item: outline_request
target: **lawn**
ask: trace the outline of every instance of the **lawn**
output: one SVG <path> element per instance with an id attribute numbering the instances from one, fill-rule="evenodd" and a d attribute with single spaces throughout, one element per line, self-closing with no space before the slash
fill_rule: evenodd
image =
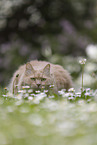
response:
<path id="1" fill-rule="evenodd" d="M 88 89 L 83 93 L 85 94 L 80 96 L 80 92 L 75 93 L 74 90 L 69 91 L 69 93 L 65 93 L 64 91 L 59 92 L 59 95 L 50 95 L 49 97 L 45 95 L 38 92 L 34 98 L 30 96 L 27 97 L 27 92 L 25 98 L 21 98 L 20 95 L 12 97 L 8 96 L 3 96 L 1 95 L 6 94 L 5 90 L 0 89 L 0 145 L 55 145 L 89 145 L 97 145 L 97 110 L 96 93 L 97 91 L 93 92 L 95 91 Z"/>

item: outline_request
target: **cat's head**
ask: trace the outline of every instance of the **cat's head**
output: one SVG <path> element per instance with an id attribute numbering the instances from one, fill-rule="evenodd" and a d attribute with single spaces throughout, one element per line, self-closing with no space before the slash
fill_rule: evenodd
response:
<path id="1" fill-rule="evenodd" d="M 39 70 L 40 69 L 34 69 L 30 63 L 27 63 L 26 66 L 25 72 L 25 76 L 23 80 L 23 83 L 27 85 L 29 85 L 32 87 L 30 88 L 37 89 L 42 89 L 43 87 L 48 88 L 51 83 L 52 85 L 52 81 L 50 71 L 50 64 L 47 64 L 44 68 Z"/>

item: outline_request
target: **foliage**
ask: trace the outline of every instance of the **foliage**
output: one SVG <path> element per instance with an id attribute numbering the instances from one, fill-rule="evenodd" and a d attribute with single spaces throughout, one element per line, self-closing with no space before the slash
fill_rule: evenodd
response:
<path id="1" fill-rule="evenodd" d="M 53 0 L 26 0 L 28 1 L 22 0 L 7 0 L 5 3 L 5 0 L 1 0 L 0 3 L 0 82 L 3 85 L 8 83 L 10 78 L 12 75 L 14 70 L 21 64 L 33 59 L 37 59 L 48 60 L 55 63 L 61 64 L 65 67 L 63 64 L 63 58 L 68 55 L 72 56 L 86 55 L 85 51 L 84 51 L 87 45 L 93 42 L 96 42 L 96 35 L 97 31 L 96 20 L 96 0 L 90 1 L 92 0 L 73 0 L 75 1 L 69 0 L 59 0 L 61 1 L 56 0 L 52 1 Z M 74 76 L 78 75 L 79 69 L 78 72 L 74 73 L 73 72 Z"/>
<path id="2" fill-rule="evenodd" d="M 22 98 L 28 93 L 26 92 L 23 94 L 21 99 L 19 96 L 12 96 L 7 92 L 8 96 L 10 97 L 6 96 L 5 95 L 7 90 L 3 90 L 3 96 L 0 96 L 0 144 L 13 145 L 21 145 L 21 144 L 25 145 L 29 144 L 30 145 L 34 144 L 37 145 L 59 145 L 61 142 L 61 145 L 67 144 L 70 145 L 81 144 L 85 145 L 89 143 L 91 145 L 95 145 L 97 144 L 97 140 L 96 136 L 97 132 L 97 101 L 97 90 L 95 91 L 92 90 L 88 88 L 89 89 L 84 90 L 83 94 L 81 94 L 81 89 L 79 92 L 75 92 L 75 91 L 72 87 L 67 94 L 65 90 L 61 90 L 57 96 L 53 94 L 48 97 L 43 97 L 43 94 L 36 92 L 36 93 L 32 100 L 30 96 Z M 25 90 L 28 91 L 29 89 Z"/>

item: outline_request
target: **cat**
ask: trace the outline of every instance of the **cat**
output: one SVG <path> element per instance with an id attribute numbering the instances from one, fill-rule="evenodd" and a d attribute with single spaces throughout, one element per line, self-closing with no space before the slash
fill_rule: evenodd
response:
<path id="1" fill-rule="evenodd" d="M 28 85 L 33 89 L 38 90 L 43 88 L 48 90 L 51 84 L 53 86 L 53 90 L 56 94 L 58 91 L 59 90 L 64 89 L 68 90 L 71 86 L 72 88 L 72 80 L 70 75 L 62 66 L 53 64 L 48 62 L 44 61 L 33 60 L 33 61 L 28 62 L 25 64 L 19 67 L 19 68 L 14 74 L 11 80 L 10 86 L 11 92 L 15 94 L 21 89 L 23 85 Z"/>

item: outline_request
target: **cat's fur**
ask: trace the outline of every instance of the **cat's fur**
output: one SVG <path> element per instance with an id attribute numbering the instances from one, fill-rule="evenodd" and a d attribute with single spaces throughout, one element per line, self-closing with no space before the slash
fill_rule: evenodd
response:
<path id="1" fill-rule="evenodd" d="M 11 92 L 16 94 L 18 90 L 20 90 L 23 84 L 24 85 L 30 85 L 32 89 L 37 89 L 37 90 L 42 88 L 44 85 L 45 89 L 48 89 L 50 85 L 54 85 L 53 89 L 54 91 L 55 92 L 56 92 L 61 89 L 65 89 L 68 90 L 72 85 L 72 81 L 71 77 L 67 71 L 66 70 L 65 71 L 63 67 L 59 65 L 55 65 L 51 63 L 45 61 L 41 61 L 35 60 L 33 61 L 31 61 L 26 64 L 23 65 L 19 67 L 19 69 L 15 72 L 13 76 L 10 84 Z"/>

